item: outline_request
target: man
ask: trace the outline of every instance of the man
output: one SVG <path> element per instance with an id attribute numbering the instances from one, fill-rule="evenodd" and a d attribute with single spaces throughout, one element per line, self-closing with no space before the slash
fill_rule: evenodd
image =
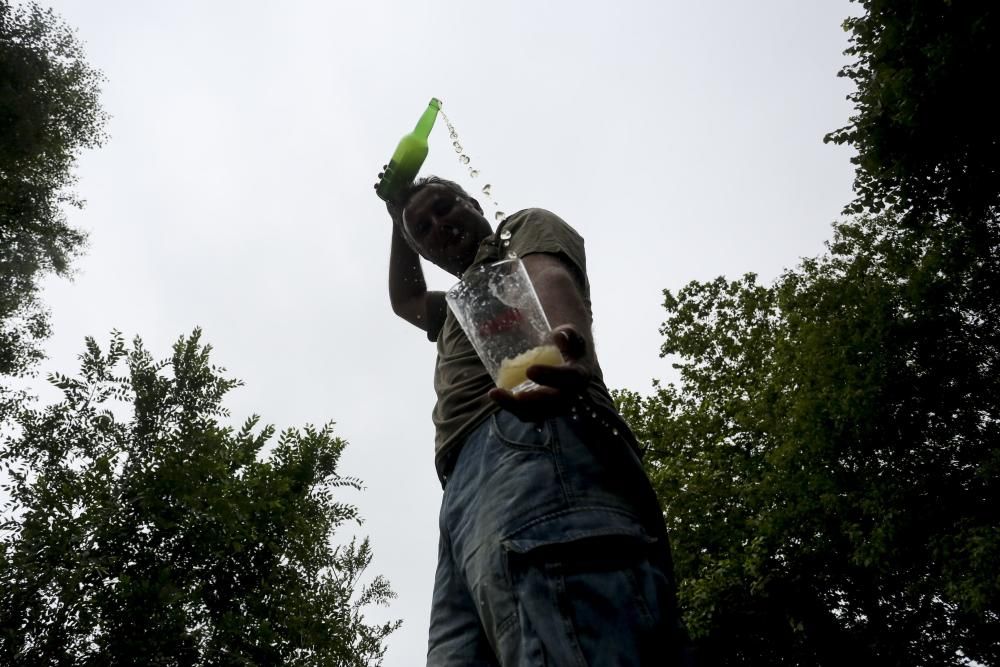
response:
<path id="1" fill-rule="evenodd" d="M 388 289 L 394 313 L 425 331 L 438 350 L 434 381 L 437 400 L 433 415 L 436 431 L 435 464 L 444 489 L 440 519 L 440 548 L 431 615 L 428 666 L 519 665 L 679 665 L 682 633 L 676 609 L 672 568 L 663 517 L 637 457 L 634 437 L 614 409 L 595 352 L 583 239 L 557 216 L 539 209 L 526 209 L 502 221 L 495 234 L 477 202 L 455 183 L 433 177 L 416 182 L 398 202 L 387 205 L 393 222 Z M 515 394 L 496 388 L 440 292 L 427 291 L 420 264 L 420 256 L 458 277 L 475 267 L 504 259 L 513 253 L 524 261 L 565 362 L 561 366 L 531 366 L 527 376 L 540 386 Z"/>

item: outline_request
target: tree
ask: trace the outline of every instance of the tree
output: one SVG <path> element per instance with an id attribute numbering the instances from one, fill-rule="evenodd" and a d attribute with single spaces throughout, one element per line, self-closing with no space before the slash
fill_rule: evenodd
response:
<path id="1" fill-rule="evenodd" d="M 948 263 L 953 235 L 941 234 L 930 242 L 914 231 L 902 233 L 892 220 L 868 217 L 839 225 L 828 253 L 786 272 L 771 287 L 760 286 L 754 277 L 689 284 L 676 295 L 666 291 L 663 354 L 679 354 L 680 385 L 660 386 L 654 397 L 618 392 L 622 412 L 651 449 L 646 462 L 669 521 L 682 603 L 690 629 L 714 663 L 731 665 L 962 664 L 958 652 L 987 664 L 1000 664 L 1000 582 L 995 571 L 1000 559 L 1000 449 L 1000 310 L 993 285 L 1000 284 L 1000 266 L 992 261 L 956 268 Z M 993 233 L 993 252 L 1000 250 L 1000 234 Z"/>
<path id="2" fill-rule="evenodd" d="M 844 22 L 844 28 L 851 33 L 851 46 L 846 53 L 856 59 L 839 73 L 855 82 L 856 90 L 849 98 L 856 106 L 848 125 L 829 134 L 825 140 L 852 146 L 858 150 L 853 212 L 889 210 L 904 217 L 907 224 L 920 225 L 940 214 L 951 218 L 959 224 L 973 226 L 997 214 L 1000 201 L 1000 130 L 992 97 L 996 73 L 1000 68 L 1000 8 L 994 3 L 963 0 L 858 0 L 865 13 Z"/>
<path id="3" fill-rule="evenodd" d="M 11 480 L 0 558 L 0 663 L 11 665 L 62 664 L 87 665 L 380 665 L 386 638 L 400 623 L 368 624 L 363 615 L 370 605 L 385 605 L 394 595 L 382 576 L 361 583 L 373 555 L 367 539 L 331 547 L 336 529 L 359 518 L 356 507 L 340 499 L 342 491 L 361 488 L 356 479 L 339 475 L 337 467 L 346 442 L 333 436 L 332 425 L 285 430 L 273 443 L 274 429 L 251 417 L 238 431 L 222 424 L 224 395 L 239 384 L 210 363 L 210 350 L 197 331 L 175 343 L 171 359 L 156 362 L 137 337 L 130 348 L 116 332 L 106 352 L 88 338 L 79 377 L 50 376 L 64 396 L 60 403 L 19 414 L 20 432 L 5 437 L 0 455 Z"/>
<path id="4" fill-rule="evenodd" d="M 867 664 L 925 665 L 1000 664 L 1000 527 L 995 499 L 1000 493 L 1000 292 L 1000 133 L 993 118 L 988 83 L 1000 62 L 997 40 L 1000 15 L 990 3 L 926 0 L 859 0 L 865 14 L 845 21 L 856 60 L 841 72 L 857 85 L 852 122 L 826 138 L 858 149 L 853 219 L 838 223 L 826 253 L 787 271 L 769 287 L 752 276 L 691 283 L 675 294 L 666 290 L 663 354 L 679 355 L 680 385 L 658 386 L 654 397 L 618 392 L 621 409 L 651 451 L 646 461 L 671 527 L 680 592 L 689 627 L 713 663 L 730 665 Z"/>
<path id="5" fill-rule="evenodd" d="M 88 65 L 75 34 L 52 13 L 33 3 L 14 7 L 6 0 L 0 0 L 0 374 L 16 375 L 24 372 L 42 355 L 36 343 L 48 334 L 48 315 L 39 300 L 39 280 L 46 274 L 68 275 L 72 259 L 84 248 L 85 233 L 68 225 L 63 207 L 83 205 L 72 192 L 74 164 L 82 149 L 97 147 L 102 141 L 105 116 L 98 102 L 101 74 Z"/>

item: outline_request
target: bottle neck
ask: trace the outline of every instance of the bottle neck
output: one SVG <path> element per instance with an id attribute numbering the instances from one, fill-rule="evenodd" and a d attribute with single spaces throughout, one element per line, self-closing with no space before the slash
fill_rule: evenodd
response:
<path id="1" fill-rule="evenodd" d="M 432 129 L 438 113 L 438 109 L 437 100 L 432 100 L 418 122 L 414 131 L 415 134 L 426 140 L 429 136 Z"/>

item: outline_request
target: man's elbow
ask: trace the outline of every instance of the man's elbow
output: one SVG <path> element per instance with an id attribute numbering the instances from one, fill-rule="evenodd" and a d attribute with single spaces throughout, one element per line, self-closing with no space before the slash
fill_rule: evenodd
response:
<path id="1" fill-rule="evenodd" d="M 393 311 L 395 315 L 402 317 L 401 311 L 404 309 L 403 302 L 395 298 L 390 294 L 390 304 Z"/>
<path id="2" fill-rule="evenodd" d="M 392 309 L 395 315 L 419 327 L 424 319 L 424 307 L 423 300 L 419 299 L 410 299 L 406 300 L 398 299 L 390 299 Z"/>
<path id="3" fill-rule="evenodd" d="M 391 300 L 391 306 L 394 313 L 397 316 L 408 320 L 412 309 L 408 302 Z"/>
<path id="4" fill-rule="evenodd" d="M 577 298 L 581 296 L 578 282 L 573 274 L 563 265 L 553 263 L 539 268 L 532 276 L 532 280 L 536 287 L 546 292 L 566 297 Z"/>

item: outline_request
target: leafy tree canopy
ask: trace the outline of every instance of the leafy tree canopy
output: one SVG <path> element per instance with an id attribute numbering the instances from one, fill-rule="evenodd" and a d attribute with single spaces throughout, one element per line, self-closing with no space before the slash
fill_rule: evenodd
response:
<path id="1" fill-rule="evenodd" d="M 853 220 L 838 224 L 827 252 L 788 271 L 768 287 L 752 276 L 691 283 L 675 294 L 666 290 L 663 355 L 678 355 L 679 385 L 660 386 L 652 397 L 617 393 L 621 409 L 650 449 L 647 465 L 671 525 L 680 593 L 689 626 L 712 663 L 728 665 L 873 664 L 918 665 L 1000 664 L 1000 512 L 994 499 L 1000 494 L 1000 247 L 1000 126 L 994 120 L 990 83 L 999 69 L 1000 14 L 992 3 L 932 0 L 860 0 L 864 15 L 845 21 L 855 61 L 840 73 L 856 82 L 852 122 L 826 138 L 858 149 Z"/>
<path id="2" fill-rule="evenodd" d="M 946 228 L 928 238 L 923 232 L 901 231 L 895 220 L 870 217 L 839 225 L 828 254 L 802 263 L 767 288 L 750 275 L 735 281 L 692 282 L 677 293 L 665 292 L 664 354 L 679 354 L 680 385 L 661 386 L 651 398 L 624 391 L 617 396 L 624 414 L 650 448 L 647 464 L 670 524 L 681 597 L 690 627 L 714 662 L 731 665 L 960 664 L 959 651 L 986 664 L 1000 664 L 1000 584 L 995 565 L 1000 562 L 1000 449 L 1000 301 L 993 285 L 1000 284 L 1000 264 L 966 260 L 963 242 Z M 1000 251 L 1000 228 L 991 227 L 992 252 Z"/>
<path id="3" fill-rule="evenodd" d="M 983 219 L 996 216 L 1000 203 L 1000 130 L 993 96 L 1000 63 L 1000 5 L 972 0 L 857 0 L 863 9 L 863 15 L 846 20 L 844 26 L 851 36 L 851 46 L 845 53 L 855 59 L 839 73 L 855 82 L 856 90 L 849 98 L 856 106 L 849 125 L 827 135 L 827 140 L 857 148 L 854 212 L 887 210 L 906 215 L 906 223 L 917 226 L 938 215 L 948 216 L 965 225 L 978 225 Z"/>
<path id="4" fill-rule="evenodd" d="M 0 374 L 20 374 L 42 355 L 35 344 L 48 333 L 47 314 L 38 301 L 38 280 L 47 273 L 68 274 L 72 258 L 82 250 L 86 234 L 67 225 L 63 207 L 82 205 L 71 190 L 75 180 L 71 171 L 81 150 L 100 145 L 105 117 L 98 100 L 101 75 L 87 64 L 76 35 L 51 12 L 33 3 L 13 6 L 6 0 L 0 0 Z"/>
<path id="5" fill-rule="evenodd" d="M 3 491 L 10 496 L 0 534 L 0 660 L 5 665 L 73 664 L 78 665 L 311 665 L 366 666 L 381 664 L 386 638 L 400 623 L 368 624 L 363 614 L 371 604 L 384 605 L 394 596 L 384 578 L 362 579 L 373 555 L 367 540 L 331 545 L 336 529 L 358 518 L 357 508 L 339 498 L 345 490 L 360 488 L 357 480 L 336 472 L 346 442 L 333 436 L 332 425 L 276 432 L 252 416 L 238 431 L 222 424 L 224 395 L 239 384 L 210 363 L 210 351 L 197 332 L 176 342 L 171 359 L 156 362 L 138 339 L 130 346 L 116 333 L 105 351 L 88 338 L 79 376 L 53 375 L 49 380 L 64 393 L 61 403 L 19 414 L 20 432 L 4 436 L 0 456 L 9 482 Z"/>

